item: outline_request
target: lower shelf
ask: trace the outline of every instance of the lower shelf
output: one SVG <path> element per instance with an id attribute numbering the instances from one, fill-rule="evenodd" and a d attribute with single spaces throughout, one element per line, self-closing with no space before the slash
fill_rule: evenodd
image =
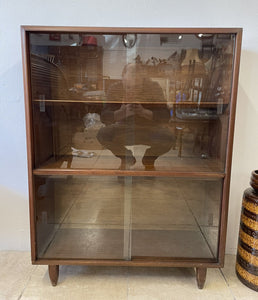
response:
<path id="1" fill-rule="evenodd" d="M 204 237 L 200 231 L 195 230 L 133 230 L 131 234 L 131 242 L 130 249 L 125 249 L 124 238 L 125 234 L 123 229 L 77 229 L 66 228 L 64 229 L 59 229 L 43 254 L 40 255 L 40 258 L 47 259 L 128 259 L 128 251 L 131 255 L 131 258 L 150 257 L 173 258 L 177 257 L 198 258 L 214 258 L 213 254 L 210 249 Z"/>

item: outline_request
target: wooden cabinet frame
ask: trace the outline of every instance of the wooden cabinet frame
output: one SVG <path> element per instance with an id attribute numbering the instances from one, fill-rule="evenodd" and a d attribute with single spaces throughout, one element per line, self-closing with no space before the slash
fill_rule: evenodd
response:
<path id="1" fill-rule="evenodd" d="M 53 285 L 56 285 L 58 277 L 58 265 L 86 265 L 119 266 L 182 267 L 194 267 L 198 271 L 196 276 L 199 288 L 203 287 L 205 280 L 207 268 L 218 268 L 223 267 L 224 263 L 227 222 L 231 166 L 234 129 L 239 68 L 241 48 L 242 29 L 238 28 L 136 28 L 74 27 L 29 26 L 21 26 L 22 41 L 23 61 L 23 69 L 26 119 L 27 145 L 28 167 L 29 191 L 30 215 L 31 245 L 31 255 L 33 264 L 49 265 L 49 274 Z M 33 159 L 34 155 L 33 132 L 32 105 L 31 101 L 32 97 L 31 84 L 30 80 L 31 76 L 29 41 L 29 33 L 85 33 L 107 33 L 111 34 L 140 33 L 161 33 L 196 34 L 199 32 L 210 34 L 236 34 L 231 93 L 230 115 L 228 131 L 226 159 L 225 166 L 225 173 L 193 172 L 191 176 L 211 178 L 224 178 L 222 201 L 221 204 L 219 234 L 218 260 L 208 259 L 171 259 L 168 261 L 164 259 L 135 259 L 130 261 L 122 260 L 63 259 L 59 260 L 55 259 L 40 259 L 37 257 L 36 244 L 36 232 L 35 225 L 36 221 L 34 200 L 35 190 L 34 175 L 57 175 L 61 174 L 68 175 L 115 175 L 132 176 L 131 171 L 125 170 L 106 170 L 68 169 L 62 170 L 45 168 L 44 170 L 35 166 Z M 178 176 L 187 178 L 190 174 L 184 171 L 178 172 L 169 172 L 157 171 L 154 176 Z M 153 174 L 147 171 L 138 171 L 137 176 L 153 176 Z"/>

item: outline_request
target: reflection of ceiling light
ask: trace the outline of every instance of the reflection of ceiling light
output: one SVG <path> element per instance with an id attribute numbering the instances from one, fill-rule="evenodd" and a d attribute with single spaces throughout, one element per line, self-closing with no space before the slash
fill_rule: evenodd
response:
<path id="1" fill-rule="evenodd" d="M 177 45 L 177 44 L 182 42 L 183 38 L 183 35 L 181 34 L 161 34 L 160 37 L 160 45 L 166 44 L 169 45 Z"/>
<path id="2" fill-rule="evenodd" d="M 204 35 L 202 34 L 198 34 L 199 37 L 202 37 Z"/>
<path id="3" fill-rule="evenodd" d="M 122 38 L 124 46 L 127 48 L 131 48 L 134 47 L 135 44 L 137 39 L 137 35 L 136 34 L 132 34 L 128 33 L 129 34 L 123 34 Z"/>

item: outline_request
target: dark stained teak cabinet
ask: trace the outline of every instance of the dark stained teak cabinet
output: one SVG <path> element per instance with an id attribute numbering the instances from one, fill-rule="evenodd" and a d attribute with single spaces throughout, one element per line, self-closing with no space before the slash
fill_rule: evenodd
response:
<path id="1" fill-rule="evenodd" d="M 230 175 L 242 29 L 231 28 L 103 28 L 22 26 L 23 63 L 27 135 L 32 263 L 49 265 L 49 273 L 52 284 L 57 285 L 59 265 L 73 264 L 77 265 L 187 267 L 195 267 L 198 287 L 203 288 L 207 268 L 222 267 L 224 262 Z"/>

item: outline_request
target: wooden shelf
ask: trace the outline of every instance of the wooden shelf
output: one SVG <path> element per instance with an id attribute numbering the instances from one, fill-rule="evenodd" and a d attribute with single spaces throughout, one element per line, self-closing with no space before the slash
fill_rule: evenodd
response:
<path id="1" fill-rule="evenodd" d="M 163 171 L 146 171 L 138 170 L 140 171 L 130 170 L 97 170 L 91 169 L 87 170 L 83 169 L 60 169 L 42 168 L 38 168 L 33 171 L 34 176 L 35 175 L 84 175 L 97 176 L 95 175 L 102 176 L 133 176 L 166 177 L 176 177 L 199 178 L 209 178 L 207 179 L 216 178 L 224 178 L 226 174 L 217 172 L 197 172 Z"/>
<path id="2" fill-rule="evenodd" d="M 69 103 L 91 103 L 96 104 L 94 103 L 113 103 L 118 104 L 122 102 L 116 101 L 110 101 L 110 100 L 107 102 L 106 99 L 97 99 L 93 97 L 84 97 L 80 99 L 43 99 L 45 100 L 39 99 L 34 99 L 33 102 L 57 103 L 64 103 L 62 104 Z M 200 106 L 202 107 L 211 106 L 213 107 L 218 105 L 218 103 L 216 102 L 200 102 L 202 103 L 187 101 L 180 102 L 170 101 L 169 102 L 159 101 L 152 102 L 146 101 L 139 101 L 141 102 L 133 101 L 124 101 L 121 103 L 140 104 L 167 104 L 181 106 Z M 222 103 L 222 105 L 227 105 L 224 103 Z"/>
<path id="3" fill-rule="evenodd" d="M 189 157 L 182 158 L 163 156 L 158 159 L 155 164 L 155 170 L 146 171 L 141 163 L 141 157 L 136 157 L 137 163 L 129 169 L 123 170 L 119 168 L 120 164 L 120 160 L 112 155 L 106 155 L 107 150 L 103 150 L 104 154 L 100 154 L 90 158 L 86 158 L 69 155 L 64 156 L 56 160 L 53 157 L 39 167 L 33 170 L 33 175 L 89 175 L 96 176 L 94 175 L 107 176 L 156 176 L 163 177 L 161 176 L 179 177 L 214 178 L 224 178 L 225 174 L 219 161 L 214 159 L 205 159 Z"/>

